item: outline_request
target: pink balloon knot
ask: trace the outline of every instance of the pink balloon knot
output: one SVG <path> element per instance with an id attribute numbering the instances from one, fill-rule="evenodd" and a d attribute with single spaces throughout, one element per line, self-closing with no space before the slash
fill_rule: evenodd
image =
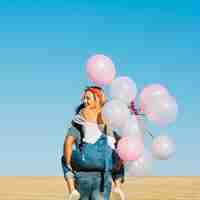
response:
<path id="1" fill-rule="evenodd" d="M 131 113 L 137 115 L 139 115 L 139 113 L 138 109 L 137 109 L 134 101 L 132 101 L 129 108 L 130 108 Z"/>

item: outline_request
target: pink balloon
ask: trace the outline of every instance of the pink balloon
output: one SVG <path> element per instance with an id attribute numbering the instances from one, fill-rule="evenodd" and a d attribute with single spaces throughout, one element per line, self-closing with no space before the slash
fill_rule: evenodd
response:
<path id="1" fill-rule="evenodd" d="M 115 67 L 112 61 L 109 57 L 99 54 L 98 54 L 89 58 L 87 63 L 86 66 L 86 70 L 90 80 L 96 84 L 99 85 L 106 85 L 110 84 L 113 80 L 115 76 L 116 72 Z"/>
<path id="2" fill-rule="evenodd" d="M 122 137 L 124 138 L 120 139 L 117 147 L 117 151 L 120 158 L 124 161 L 132 161 L 136 160 L 143 154 L 144 148 L 144 144 L 142 138 L 138 136 L 128 136 L 126 137 Z"/>
<path id="3" fill-rule="evenodd" d="M 152 98 L 156 98 L 165 95 L 163 96 L 168 95 L 169 95 L 169 93 L 167 89 L 163 86 L 159 84 L 151 84 L 153 85 L 146 86 L 143 90 L 140 95 L 140 101 L 141 111 L 145 113 L 146 105 Z"/>

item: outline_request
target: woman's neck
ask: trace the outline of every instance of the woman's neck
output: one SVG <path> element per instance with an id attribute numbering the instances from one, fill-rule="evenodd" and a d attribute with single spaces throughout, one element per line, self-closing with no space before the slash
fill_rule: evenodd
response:
<path id="1" fill-rule="evenodd" d="M 85 120 L 89 122 L 98 123 L 98 117 L 100 113 L 101 110 L 98 108 L 91 109 L 85 108 L 83 109 L 82 109 L 80 114 L 84 117 Z"/>

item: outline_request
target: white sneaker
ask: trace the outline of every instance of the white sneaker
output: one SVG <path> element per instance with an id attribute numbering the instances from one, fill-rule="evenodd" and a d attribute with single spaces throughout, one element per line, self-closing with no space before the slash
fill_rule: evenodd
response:
<path id="1" fill-rule="evenodd" d="M 114 200 L 125 200 L 125 196 L 123 191 L 119 188 L 117 187 L 118 188 L 114 188 L 112 191 L 112 196 Z"/>
<path id="2" fill-rule="evenodd" d="M 69 195 L 68 200 L 79 200 L 80 198 L 80 193 L 76 190 L 74 189 Z"/>

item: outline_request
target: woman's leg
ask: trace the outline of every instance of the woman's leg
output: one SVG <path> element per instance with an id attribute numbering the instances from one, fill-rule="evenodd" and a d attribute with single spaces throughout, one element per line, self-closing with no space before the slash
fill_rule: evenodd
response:
<path id="1" fill-rule="evenodd" d="M 124 165 L 122 165 L 119 169 L 115 170 L 112 171 L 112 178 L 115 184 L 116 181 L 118 183 L 116 184 L 124 183 L 125 179 L 124 181 L 125 173 Z"/>
<path id="2" fill-rule="evenodd" d="M 114 198 L 115 199 L 123 200 L 125 199 L 125 195 L 122 189 L 122 185 L 124 182 L 124 175 L 125 177 L 124 170 L 124 165 L 122 165 L 121 168 L 112 172 L 113 185 L 111 186 L 113 186 L 112 189 L 112 195 Z"/>

